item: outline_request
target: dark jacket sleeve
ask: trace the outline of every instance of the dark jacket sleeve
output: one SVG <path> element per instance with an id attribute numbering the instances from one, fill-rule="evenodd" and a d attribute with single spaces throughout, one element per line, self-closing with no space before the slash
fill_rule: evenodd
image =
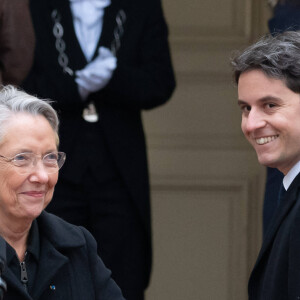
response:
<path id="1" fill-rule="evenodd" d="M 2 73 L 2 80 L 4 84 L 12 83 L 15 84 L 20 84 L 29 71 L 32 64 L 34 48 L 34 34 L 27 0 L 4 0 L 0 2 L 1 7 L 0 42 L 0 61 Z"/>
<path id="2" fill-rule="evenodd" d="M 91 273 L 91 278 L 93 278 L 93 282 L 96 298 L 95 296 L 95 300 L 125 300 L 122 295 L 122 293 L 120 289 L 111 277 L 111 271 L 106 268 L 102 260 L 97 254 L 97 247 L 96 242 L 92 236 L 85 228 L 81 227 L 82 230 L 86 239 L 88 256 L 89 256 L 89 262 Z"/>

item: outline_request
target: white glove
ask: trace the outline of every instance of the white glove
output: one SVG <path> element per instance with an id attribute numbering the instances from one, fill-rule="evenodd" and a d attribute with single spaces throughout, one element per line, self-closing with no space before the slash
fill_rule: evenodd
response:
<path id="1" fill-rule="evenodd" d="M 115 69 L 117 65 L 117 60 L 116 58 L 109 49 L 101 46 L 98 50 L 98 56 L 92 61 L 86 65 L 84 69 L 75 72 L 76 76 L 75 81 L 78 86 L 78 90 L 83 100 L 87 98 L 90 93 L 95 92 L 105 87 L 108 83 L 112 76 Z"/>

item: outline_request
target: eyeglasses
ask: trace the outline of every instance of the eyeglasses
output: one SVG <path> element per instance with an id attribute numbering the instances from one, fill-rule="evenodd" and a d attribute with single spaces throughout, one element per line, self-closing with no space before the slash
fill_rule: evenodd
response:
<path id="1" fill-rule="evenodd" d="M 23 152 L 25 153 L 20 153 L 11 158 L 0 155 L 0 159 L 1 158 L 17 167 L 17 172 L 22 175 L 31 173 L 34 168 L 37 164 L 37 159 L 41 159 L 45 170 L 48 174 L 52 174 L 57 172 L 62 167 L 64 163 L 67 155 L 63 152 L 52 152 L 47 154 L 42 157 L 34 153 L 28 152 Z"/>

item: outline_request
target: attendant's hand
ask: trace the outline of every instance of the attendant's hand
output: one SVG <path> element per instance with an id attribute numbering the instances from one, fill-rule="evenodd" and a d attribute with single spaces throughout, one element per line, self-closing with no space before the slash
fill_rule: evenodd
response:
<path id="1" fill-rule="evenodd" d="M 98 91 L 106 86 L 111 78 L 115 69 L 117 65 L 117 60 L 116 58 L 109 49 L 104 47 L 100 47 L 98 51 L 98 56 L 92 61 L 86 65 L 84 69 L 75 72 L 76 76 L 75 81 L 78 86 L 78 90 L 83 100 L 87 98 L 90 93 Z"/>

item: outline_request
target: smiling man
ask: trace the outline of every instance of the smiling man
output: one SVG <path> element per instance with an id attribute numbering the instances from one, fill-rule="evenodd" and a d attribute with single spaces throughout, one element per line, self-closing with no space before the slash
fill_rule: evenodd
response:
<path id="1" fill-rule="evenodd" d="M 249 299 L 258 300 L 300 299 L 300 173 L 300 32 L 286 32 L 275 36 L 267 35 L 242 52 L 236 53 L 231 62 L 233 67 L 235 79 L 238 86 L 238 104 L 241 108 L 242 116 L 241 128 L 246 138 L 256 151 L 259 163 L 265 166 L 276 168 L 284 174 L 282 192 L 279 199 L 273 199 L 278 206 L 264 239 L 257 261 L 250 277 L 248 289 Z"/>

